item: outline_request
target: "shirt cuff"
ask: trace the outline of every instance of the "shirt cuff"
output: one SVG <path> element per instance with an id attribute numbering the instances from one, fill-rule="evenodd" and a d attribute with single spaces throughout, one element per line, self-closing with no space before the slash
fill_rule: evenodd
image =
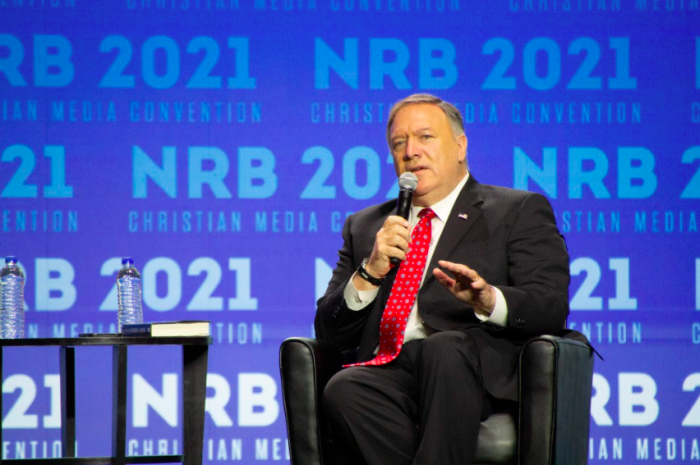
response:
<path id="1" fill-rule="evenodd" d="M 370 303 L 375 299 L 379 290 L 378 286 L 376 289 L 368 291 L 360 291 L 354 286 L 353 282 L 356 272 L 350 279 L 344 290 L 344 298 L 347 306 L 350 310 L 357 311 L 364 309 Z"/>
<path id="2" fill-rule="evenodd" d="M 495 293 L 495 300 L 496 300 L 494 308 L 491 314 L 489 315 L 484 312 L 475 311 L 475 315 L 480 321 L 502 327 L 506 327 L 507 325 L 508 312 L 507 303 L 500 289 L 496 287 L 491 286 Z"/>

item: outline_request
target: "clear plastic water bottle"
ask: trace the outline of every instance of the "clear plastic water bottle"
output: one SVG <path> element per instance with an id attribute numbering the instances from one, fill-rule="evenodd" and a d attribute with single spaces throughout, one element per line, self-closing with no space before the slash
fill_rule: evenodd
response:
<path id="1" fill-rule="evenodd" d="M 24 297 L 23 293 L 24 283 L 24 274 L 17 264 L 17 258 L 13 256 L 8 256 L 5 260 L 5 265 L 0 272 L 0 325 L 1 337 L 5 339 L 15 339 L 24 337 Z"/>
<path id="2" fill-rule="evenodd" d="M 139 324 L 143 322 L 141 280 L 141 276 L 138 270 L 134 267 L 132 258 L 122 258 L 122 267 L 119 271 L 117 276 L 118 298 L 118 330 L 121 334 L 123 324 Z"/>

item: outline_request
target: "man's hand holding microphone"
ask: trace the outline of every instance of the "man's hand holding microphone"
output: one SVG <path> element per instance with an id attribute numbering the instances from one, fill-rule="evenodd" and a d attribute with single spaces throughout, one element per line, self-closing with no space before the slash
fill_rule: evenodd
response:
<path id="1" fill-rule="evenodd" d="M 392 267 L 400 264 L 406 257 L 410 240 L 410 227 L 409 218 L 413 194 L 418 184 L 418 179 L 413 173 L 407 172 L 401 175 L 398 181 L 399 185 L 399 196 L 397 202 L 397 214 L 388 217 L 376 235 L 373 250 L 369 258 L 363 262 L 364 272 L 379 283 L 387 275 Z M 371 282 L 356 273 L 353 280 L 356 290 L 367 291 L 375 289 L 380 284 Z"/>

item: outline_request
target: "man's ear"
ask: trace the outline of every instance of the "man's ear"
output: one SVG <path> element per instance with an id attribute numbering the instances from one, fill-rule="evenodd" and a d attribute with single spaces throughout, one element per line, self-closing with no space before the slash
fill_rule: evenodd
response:
<path id="1" fill-rule="evenodd" d="M 466 135 L 462 134 L 456 138 L 456 142 L 458 146 L 459 151 L 458 156 L 458 161 L 463 164 L 466 160 L 466 157 L 468 142 Z"/>

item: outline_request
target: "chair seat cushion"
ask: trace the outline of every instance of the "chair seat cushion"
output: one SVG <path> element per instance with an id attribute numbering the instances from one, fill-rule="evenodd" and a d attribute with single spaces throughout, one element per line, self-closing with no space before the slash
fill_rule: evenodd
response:
<path id="1" fill-rule="evenodd" d="M 479 432 L 476 455 L 474 465 L 498 464 L 517 464 L 517 447 L 516 422 L 514 414 L 507 412 L 499 412 L 491 415 L 485 420 L 481 422 L 481 427 Z"/>

